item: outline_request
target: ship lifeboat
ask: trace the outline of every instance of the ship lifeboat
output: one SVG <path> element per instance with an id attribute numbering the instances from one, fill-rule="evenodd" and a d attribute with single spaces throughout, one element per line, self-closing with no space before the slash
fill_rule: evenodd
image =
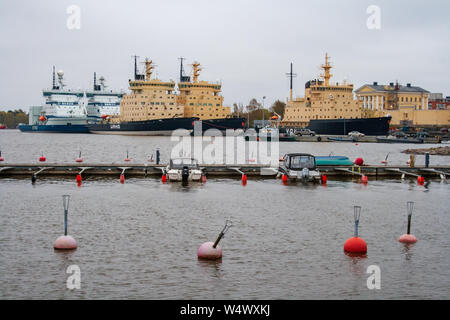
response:
<path id="1" fill-rule="evenodd" d="M 43 122 L 47 120 L 45 116 L 41 115 L 39 118 L 39 121 Z"/>
<path id="2" fill-rule="evenodd" d="M 271 117 L 271 120 L 277 120 L 278 118 L 279 117 L 275 115 Z"/>
<path id="3" fill-rule="evenodd" d="M 104 120 L 108 118 L 110 116 L 108 115 L 103 115 L 100 117 Z"/>

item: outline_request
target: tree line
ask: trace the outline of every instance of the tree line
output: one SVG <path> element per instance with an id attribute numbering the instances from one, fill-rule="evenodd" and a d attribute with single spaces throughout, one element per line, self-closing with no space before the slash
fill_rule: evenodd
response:
<path id="1" fill-rule="evenodd" d="M 269 109 L 262 108 L 262 103 L 258 102 L 254 97 L 246 106 L 241 103 L 233 103 L 233 115 L 241 117 L 247 118 L 249 122 L 249 127 L 252 127 L 254 124 L 254 120 L 269 120 L 272 116 L 276 115 L 280 118 L 277 120 L 283 120 L 286 105 L 287 104 L 279 100 L 275 101 Z"/>
<path id="2" fill-rule="evenodd" d="M 28 114 L 23 111 L 23 110 L 19 109 L 19 110 L 0 111 L 0 125 L 4 125 L 9 129 L 16 129 L 19 123 L 23 123 L 27 124 L 28 122 Z"/>

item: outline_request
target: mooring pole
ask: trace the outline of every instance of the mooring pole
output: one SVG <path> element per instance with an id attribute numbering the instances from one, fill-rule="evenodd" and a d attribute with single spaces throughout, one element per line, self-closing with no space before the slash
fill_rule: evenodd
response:
<path id="1" fill-rule="evenodd" d="M 359 206 L 354 206 L 354 218 L 355 224 L 354 237 L 358 237 L 358 228 L 360 216 L 361 207 Z"/>
<path id="2" fill-rule="evenodd" d="M 412 215 L 414 204 L 414 202 L 408 201 L 407 204 L 408 223 L 407 226 L 407 234 L 410 234 L 411 221 Z"/>
<path id="3" fill-rule="evenodd" d="M 213 248 L 216 248 L 218 244 L 225 234 L 229 229 L 232 225 L 232 221 L 228 220 L 226 220 L 226 223 L 224 227 L 220 233 L 218 237 L 213 245 Z"/>
<path id="4" fill-rule="evenodd" d="M 68 211 L 69 205 L 70 195 L 63 195 L 63 199 L 64 213 L 64 235 L 67 236 L 68 222 Z"/>
<path id="5" fill-rule="evenodd" d="M 157 148 L 156 153 L 156 164 L 159 164 L 160 162 L 160 153 L 159 148 Z"/>

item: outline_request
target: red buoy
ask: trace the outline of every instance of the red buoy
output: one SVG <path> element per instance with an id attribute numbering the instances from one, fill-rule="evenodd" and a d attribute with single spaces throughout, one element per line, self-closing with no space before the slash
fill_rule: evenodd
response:
<path id="1" fill-rule="evenodd" d="M 322 174 L 321 177 L 321 182 L 322 184 L 326 184 L 327 182 L 327 176 L 324 174 Z"/>
<path id="2" fill-rule="evenodd" d="M 366 184 L 368 183 L 368 177 L 365 175 L 364 174 L 361 178 L 361 183 Z"/>
<path id="3" fill-rule="evenodd" d="M 285 174 L 283 174 L 282 177 L 282 182 L 284 182 L 284 183 L 288 181 L 287 175 Z"/>
<path id="4" fill-rule="evenodd" d="M 125 182 L 125 178 L 123 174 L 121 174 L 120 177 L 120 183 L 124 184 L 123 183 Z"/>
<path id="5" fill-rule="evenodd" d="M 206 182 L 206 175 L 203 174 L 201 177 L 201 182 L 204 183 Z"/>
<path id="6" fill-rule="evenodd" d="M 82 158 L 78 158 L 77 157 L 76 162 L 81 163 L 79 162 L 83 162 L 83 159 Z"/>
<path id="7" fill-rule="evenodd" d="M 354 236 L 350 238 L 345 242 L 344 247 L 344 252 L 356 254 L 365 254 L 367 251 L 367 245 L 363 239 L 358 236 L 358 228 L 360 216 L 361 207 L 359 206 L 354 206 L 354 224 L 355 222 Z"/>
<path id="8" fill-rule="evenodd" d="M 365 241 L 362 238 L 358 237 L 351 237 L 345 242 L 344 247 L 344 251 L 350 253 L 355 253 L 362 254 L 367 253 L 367 245 Z"/>
<path id="9" fill-rule="evenodd" d="M 78 183 L 82 181 L 81 173 L 80 175 L 79 173 L 76 177 L 76 182 Z"/>
<path id="10" fill-rule="evenodd" d="M 419 185 L 423 185 L 424 183 L 424 177 L 420 176 L 418 176 L 417 179 L 417 181 Z"/>
<path id="11" fill-rule="evenodd" d="M 40 158 L 39 156 L 39 161 L 41 162 L 45 162 L 46 161 L 46 157 L 45 156 L 41 156 Z"/>
<path id="12" fill-rule="evenodd" d="M 163 174 L 162 177 L 162 182 L 165 183 L 167 182 L 167 178 L 166 174 Z"/>
<path id="13" fill-rule="evenodd" d="M 247 184 L 247 175 L 246 174 L 242 174 L 242 184 L 245 185 Z"/>
<path id="14" fill-rule="evenodd" d="M 358 158 L 355 159 L 354 164 L 359 165 L 357 166 L 362 166 L 364 162 L 363 158 L 358 157 Z"/>

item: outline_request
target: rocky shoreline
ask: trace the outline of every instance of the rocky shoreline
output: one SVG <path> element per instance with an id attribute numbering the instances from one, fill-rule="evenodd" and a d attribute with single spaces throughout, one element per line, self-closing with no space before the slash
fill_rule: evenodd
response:
<path id="1" fill-rule="evenodd" d="M 446 147 L 427 148 L 419 149 L 409 149 L 402 151 L 402 153 L 411 154 L 416 154 L 423 155 L 428 152 L 431 155 L 450 155 L 450 147 L 448 146 L 444 146 Z"/>

